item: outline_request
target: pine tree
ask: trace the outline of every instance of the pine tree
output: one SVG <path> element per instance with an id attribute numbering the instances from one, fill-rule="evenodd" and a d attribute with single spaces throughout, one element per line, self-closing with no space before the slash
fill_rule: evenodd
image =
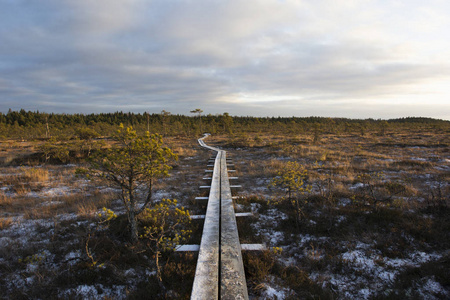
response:
<path id="1" fill-rule="evenodd" d="M 138 239 L 137 216 L 143 212 L 152 202 L 152 191 L 155 181 L 159 178 L 169 176 L 169 171 L 171 168 L 168 164 L 169 160 L 178 158 L 169 148 L 163 146 L 162 136 L 157 134 L 150 135 L 147 131 L 144 136 L 138 136 L 135 130 L 131 127 L 124 129 L 122 123 L 115 137 L 118 143 L 117 145 L 104 151 L 100 151 L 92 156 L 90 169 L 84 172 L 99 179 L 105 180 L 113 186 L 120 189 L 120 197 L 125 208 L 129 224 L 130 239 L 134 244 Z"/>

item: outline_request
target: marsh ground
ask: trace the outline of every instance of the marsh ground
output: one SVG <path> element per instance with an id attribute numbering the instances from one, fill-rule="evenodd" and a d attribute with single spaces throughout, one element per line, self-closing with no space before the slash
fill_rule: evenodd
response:
<path id="1" fill-rule="evenodd" d="M 235 205 L 237 211 L 252 211 L 255 217 L 238 219 L 241 243 L 266 243 L 268 251 L 243 253 L 250 296 L 255 299 L 397 299 L 402 298 L 425 299 L 444 299 L 450 297 L 450 252 L 449 178 L 450 170 L 449 133 L 420 128 L 406 131 L 356 134 L 323 134 L 319 137 L 300 135 L 251 134 L 235 136 L 212 136 L 207 142 L 228 150 L 236 165 L 238 181 L 243 186 Z M 0 170 L 0 282 L 5 298 L 23 299 L 36 298 L 87 298 L 136 299 L 144 297 L 189 298 L 197 254 L 166 254 L 162 288 L 154 279 L 155 272 L 150 253 L 127 243 L 121 232 L 125 222 L 120 217 L 106 227 L 100 224 L 98 215 L 104 206 L 123 214 L 115 189 L 88 181 L 75 175 L 77 164 L 65 165 L 36 164 L 26 159 L 27 155 L 36 155 L 33 143 L 3 142 L 1 146 L 4 165 Z M 174 198 L 191 210 L 191 214 L 201 213 L 205 208 L 195 203 L 194 198 L 202 193 L 198 188 L 210 153 L 198 147 L 195 139 L 167 139 L 168 145 L 178 153 L 180 158 L 173 168 L 171 177 L 160 181 L 156 187 L 155 199 Z M 307 182 L 312 191 L 298 196 L 301 205 L 300 210 L 293 209 L 283 190 L 267 186 L 288 161 L 298 161 L 308 172 Z M 199 243 L 202 223 L 194 220 L 191 225 L 194 233 L 189 243 Z"/>

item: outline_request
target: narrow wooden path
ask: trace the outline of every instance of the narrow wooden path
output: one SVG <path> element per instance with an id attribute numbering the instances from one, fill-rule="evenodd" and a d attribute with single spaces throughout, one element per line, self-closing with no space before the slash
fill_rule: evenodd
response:
<path id="1" fill-rule="evenodd" d="M 203 232 L 200 246 L 191 299 L 248 299 L 248 295 L 243 264 L 241 246 L 239 239 L 228 174 L 226 152 L 217 148 L 206 145 L 203 140 L 209 135 L 205 135 L 204 137 L 198 140 L 201 146 L 210 150 L 217 152 L 214 163 Z"/>

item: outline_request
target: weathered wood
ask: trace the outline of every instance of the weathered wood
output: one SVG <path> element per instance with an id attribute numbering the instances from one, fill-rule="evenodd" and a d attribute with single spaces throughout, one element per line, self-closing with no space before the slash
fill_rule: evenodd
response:
<path id="1" fill-rule="evenodd" d="M 211 186 L 203 186 L 200 188 L 210 188 L 209 198 L 202 237 L 199 252 L 191 299 L 218 299 L 220 294 L 220 299 L 248 299 L 248 295 L 241 250 L 231 192 L 231 187 L 241 187 L 239 186 L 230 186 L 229 181 L 228 172 L 235 172 L 235 170 L 227 170 L 227 163 L 226 152 L 216 148 L 206 145 L 203 140 L 207 135 L 198 142 L 203 147 L 217 152 L 215 159 L 214 168 L 212 177 Z M 204 216 L 196 216 L 193 218 L 201 218 Z M 195 248 L 191 245 L 190 249 Z"/>
<path id="2" fill-rule="evenodd" d="M 226 160 L 222 158 L 221 163 L 221 237 L 220 254 L 221 268 L 220 272 L 221 284 L 221 299 L 248 299 L 248 295 L 242 256 L 234 209 L 227 171 Z M 226 153 L 222 151 L 218 153 L 222 154 L 225 159 Z"/>
<path id="3" fill-rule="evenodd" d="M 190 215 L 191 220 L 200 219 L 205 219 L 206 215 Z"/>
<path id="4" fill-rule="evenodd" d="M 246 212 L 242 213 L 235 213 L 235 216 L 238 217 L 246 217 L 253 216 L 253 213 L 251 212 Z"/>
<path id="5" fill-rule="evenodd" d="M 217 221 L 220 217 L 220 167 L 218 162 L 214 168 L 207 209 L 199 252 L 192 292 L 191 295 L 191 299 L 218 299 L 219 295 L 219 263 L 220 247 L 219 243 L 220 237 L 220 226 Z M 219 160 L 220 156 L 215 158 Z"/>
<path id="6" fill-rule="evenodd" d="M 236 218 L 241 217 L 246 217 L 253 216 L 253 213 L 251 212 L 246 212 L 244 213 L 235 213 L 235 216 Z M 204 219 L 206 215 L 191 215 L 190 217 L 192 220 L 199 219 Z"/>
<path id="7" fill-rule="evenodd" d="M 175 249 L 176 252 L 198 252 L 200 248 L 200 245 L 196 244 L 188 244 L 184 245 L 178 245 Z"/>
<path id="8" fill-rule="evenodd" d="M 241 244 L 241 250 L 244 251 L 260 251 L 267 250 L 267 247 L 263 244 Z"/>

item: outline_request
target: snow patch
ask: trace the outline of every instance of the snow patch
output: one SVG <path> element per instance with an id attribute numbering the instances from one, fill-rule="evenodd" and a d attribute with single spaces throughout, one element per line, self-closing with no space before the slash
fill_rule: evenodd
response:
<path id="1" fill-rule="evenodd" d="M 49 189 L 42 191 L 43 195 L 51 197 L 61 196 L 70 194 L 70 189 L 67 187 L 66 187 L 62 186 L 64 187 L 60 187 L 50 188 Z"/>
<path id="2" fill-rule="evenodd" d="M 72 266 L 76 264 L 79 258 L 81 258 L 81 254 L 80 250 L 76 250 L 78 251 L 73 251 L 67 254 L 66 254 L 64 259 Z"/>
<path id="3" fill-rule="evenodd" d="M 447 300 L 450 296 L 450 292 L 445 289 L 439 282 L 435 281 L 435 280 L 434 276 L 430 277 L 424 278 L 422 280 L 424 283 L 422 287 L 418 289 L 422 296 L 427 299 L 434 298 L 430 294 L 434 296 L 438 296 L 438 298 L 447 298 Z"/>
<path id="4" fill-rule="evenodd" d="M 265 296 L 269 298 L 270 299 L 284 299 L 286 298 L 286 294 L 284 290 L 277 290 L 272 287 L 268 286 L 266 286 Z"/>
<path id="5" fill-rule="evenodd" d="M 340 200 L 339 198 L 338 205 L 339 206 L 340 206 L 344 207 L 351 204 L 353 202 L 350 199 L 346 198 L 341 198 Z"/>
<path id="6" fill-rule="evenodd" d="M 106 298 L 115 299 L 126 299 L 126 286 L 121 286 L 117 285 L 110 287 L 106 287 L 101 284 L 96 284 L 94 285 L 80 285 L 75 288 L 69 289 L 61 293 L 60 296 L 62 298 L 70 298 L 77 295 L 77 298 L 86 299 L 108 299 Z"/>
<path id="7" fill-rule="evenodd" d="M 352 190 L 353 190 L 357 189 L 362 188 L 365 186 L 363 183 L 359 182 L 360 183 L 357 183 L 353 185 L 350 187 L 348 188 Z"/>

